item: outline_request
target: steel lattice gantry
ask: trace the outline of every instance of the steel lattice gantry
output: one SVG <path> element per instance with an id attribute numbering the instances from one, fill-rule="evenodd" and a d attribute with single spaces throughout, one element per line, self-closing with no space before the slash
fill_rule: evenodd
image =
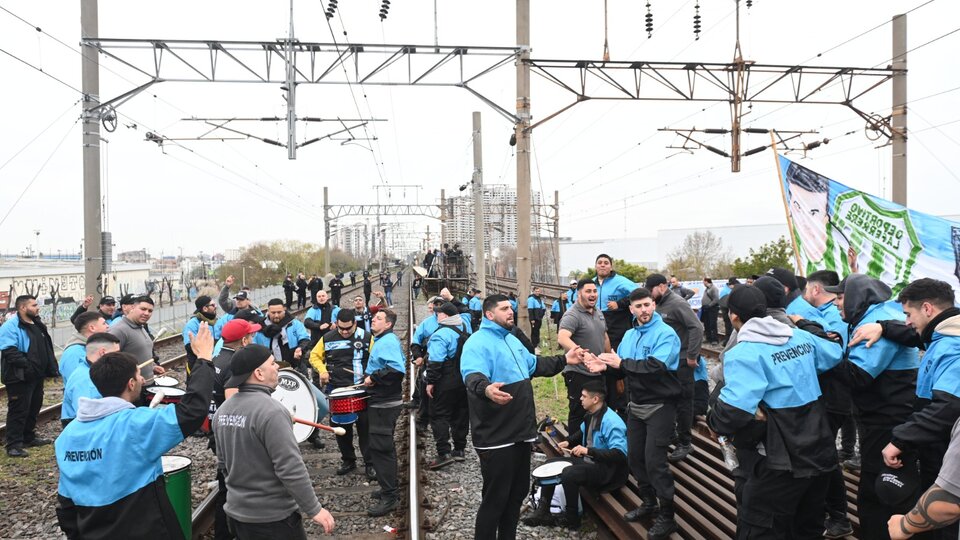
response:
<path id="1" fill-rule="evenodd" d="M 502 66 L 514 64 L 522 49 L 515 47 L 495 47 L 315 43 L 296 40 L 254 41 L 166 40 L 97 38 L 83 40 L 82 45 L 91 47 L 148 79 L 145 83 L 116 97 L 104 101 L 90 111 L 118 106 L 152 85 L 161 82 L 210 82 L 287 84 L 355 84 L 393 86 L 455 87 L 466 89 L 514 123 L 517 119 L 516 115 L 481 94 L 469 85 L 477 79 Z M 288 64 L 293 66 L 288 74 Z"/>
<path id="2" fill-rule="evenodd" d="M 357 204 L 355 205 L 325 205 L 325 211 L 328 220 L 335 220 L 343 217 L 352 216 L 424 216 L 436 219 L 441 219 L 441 209 L 440 205 L 420 204 L 411 205 L 395 204 L 380 205 L 376 204 Z"/>

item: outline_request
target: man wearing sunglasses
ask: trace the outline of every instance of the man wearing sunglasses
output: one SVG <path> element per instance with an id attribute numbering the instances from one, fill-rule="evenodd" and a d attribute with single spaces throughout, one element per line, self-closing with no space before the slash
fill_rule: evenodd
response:
<path id="1" fill-rule="evenodd" d="M 362 383 L 369 356 L 371 335 L 362 328 L 357 327 L 354 310 L 342 309 L 337 314 L 334 326 L 320 338 L 310 355 L 310 363 L 319 374 L 321 383 L 335 389 Z M 345 475 L 356 469 L 356 453 L 353 443 L 353 424 L 338 424 L 331 421 L 331 425 L 343 427 L 347 433 L 336 438 L 342 462 L 336 474 Z M 375 476 L 369 452 L 368 427 L 367 410 L 358 413 L 356 424 L 361 454 L 363 458 L 367 477 L 372 480 Z"/>
<path id="2" fill-rule="evenodd" d="M 217 310 L 217 302 L 211 297 L 206 295 L 202 295 L 196 298 L 195 303 L 196 310 L 193 315 L 185 325 L 183 331 L 183 338 L 185 351 L 188 359 L 188 373 L 192 370 L 196 362 L 197 358 L 190 345 L 190 335 L 196 335 L 202 322 L 206 322 L 211 330 L 215 341 L 220 338 L 219 333 L 212 331 L 216 328 Z"/>

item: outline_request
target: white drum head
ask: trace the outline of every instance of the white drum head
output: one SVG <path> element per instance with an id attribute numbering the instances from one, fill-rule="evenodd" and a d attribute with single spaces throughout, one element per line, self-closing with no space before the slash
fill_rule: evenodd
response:
<path id="1" fill-rule="evenodd" d="M 554 461 L 552 462 L 546 463 L 535 468 L 532 474 L 534 478 L 550 478 L 558 476 L 567 467 L 572 465 L 572 463 L 568 461 Z"/>
<path id="2" fill-rule="evenodd" d="M 168 376 L 161 376 L 154 377 L 153 384 L 156 386 L 170 387 L 174 387 L 178 386 L 179 382 L 176 378 Z"/>
<path id="3" fill-rule="evenodd" d="M 332 390 L 329 396 L 330 399 L 337 399 L 347 397 L 355 397 L 364 395 L 366 393 L 364 389 L 342 388 L 338 388 L 333 390 Z"/>
<path id="4" fill-rule="evenodd" d="M 169 387 L 148 387 L 147 391 L 154 394 L 160 390 L 166 397 L 181 397 L 185 395 L 186 391 L 182 389 Z"/>
<path id="5" fill-rule="evenodd" d="M 192 467 L 191 466 L 192 462 L 190 458 L 184 456 L 172 455 L 165 455 L 161 457 L 163 473 L 168 474 Z"/>
<path id="6" fill-rule="evenodd" d="M 306 378 L 300 373 L 291 369 L 285 368 L 280 370 L 278 385 L 272 395 L 273 399 L 277 400 L 295 416 L 307 420 L 316 421 L 318 412 L 317 402 Z M 293 426 L 294 436 L 298 443 L 306 441 L 316 428 L 295 422 Z"/>

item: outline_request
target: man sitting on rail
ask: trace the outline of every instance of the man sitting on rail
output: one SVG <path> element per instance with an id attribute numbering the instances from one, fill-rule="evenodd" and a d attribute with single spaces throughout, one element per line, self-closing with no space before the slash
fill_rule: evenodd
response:
<path id="1" fill-rule="evenodd" d="M 524 519 L 524 523 L 529 526 L 550 525 L 563 525 L 572 530 L 578 530 L 581 526 L 579 493 L 581 486 L 591 486 L 603 491 L 619 488 L 625 483 L 628 475 L 626 429 L 622 420 L 616 412 L 606 406 L 604 399 L 606 386 L 602 379 L 588 381 L 583 385 L 581 403 L 586 412 L 580 427 L 559 445 L 562 449 L 570 448 L 574 464 L 562 470 L 561 478 L 565 499 L 565 519 L 555 520 L 549 512 L 556 485 L 546 485 L 541 488 L 540 502 L 534 515 Z M 667 538 L 659 536 L 655 537 L 651 534 L 650 538 Z"/>
<path id="2" fill-rule="evenodd" d="M 181 539 L 184 535 L 173 508 L 165 492 L 161 456 L 200 428 L 207 414 L 212 392 L 214 373 L 211 363 L 213 340 L 209 327 L 204 323 L 190 341 L 199 360 L 187 385 L 187 392 L 176 405 L 155 409 L 133 406 L 140 398 L 143 379 L 137 370 L 137 360 L 130 354 L 121 352 L 106 354 L 91 367 L 90 377 L 103 399 L 80 399 L 77 420 L 70 423 L 56 440 L 55 450 L 59 474 L 57 514 L 59 525 L 69 538 L 98 539 L 131 538 Z"/>
<path id="3" fill-rule="evenodd" d="M 629 293 L 630 309 L 636 320 L 634 327 L 625 334 L 616 353 L 601 354 L 602 366 L 590 365 L 591 371 L 609 368 L 621 378 L 625 377 L 629 398 L 627 409 L 629 428 L 630 468 L 639 485 L 641 505 L 624 516 L 627 521 L 636 521 L 646 516 L 658 514 L 649 534 L 651 539 L 664 539 L 678 529 L 674 517 L 674 480 L 667 463 L 668 446 L 676 419 L 676 404 L 682 393 L 681 384 L 677 372 L 680 360 L 680 341 L 675 331 L 655 311 L 657 305 L 646 288 L 638 288 Z"/>
<path id="4" fill-rule="evenodd" d="M 728 304 L 732 324 L 738 331 L 738 344 L 726 353 L 723 365 L 725 385 L 708 417 L 708 425 L 715 432 L 732 438 L 741 471 L 746 475 L 737 513 L 737 538 L 821 538 L 824 508 L 831 472 L 838 466 L 836 450 L 816 376 L 835 367 L 841 360 L 843 351 L 839 343 L 828 340 L 820 327 L 813 323 L 805 323 L 823 339 L 805 331 L 791 328 L 766 315 L 767 309 L 765 295 L 754 286 L 737 286 L 730 294 Z M 761 454 L 759 444 L 766 450 Z"/>
<path id="5" fill-rule="evenodd" d="M 120 351 L 120 343 L 118 338 L 107 332 L 101 332 L 90 335 L 87 339 L 83 349 L 86 355 L 83 366 L 75 370 L 73 376 L 65 383 L 61 414 L 61 422 L 64 427 L 76 418 L 79 399 L 83 397 L 93 399 L 98 399 L 102 397 L 91 379 L 89 374 L 90 368 L 94 363 L 106 354 Z"/>

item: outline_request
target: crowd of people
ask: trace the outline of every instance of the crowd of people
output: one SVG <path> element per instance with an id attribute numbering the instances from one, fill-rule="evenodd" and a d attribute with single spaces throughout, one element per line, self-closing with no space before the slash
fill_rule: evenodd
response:
<path id="1" fill-rule="evenodd" d="M 623 518 L 647 523 L 648 538 L 667 538 L 678 530 L 675 480 L 668 464 L 689 459 L 694 422 L 702 422 L 721 443 L 734 479 L 738 538 L 840 538 L 852 534 L 842 464 L 860 471 L 856 502 L 861 538 L 955 538 L 960 510 L 960 318 L 951 285 L 924 277 L 897 291 L 870 276 L 819 271 L 802 278 L 782 267 L 742 281 L 731 277 L 722 296 L 708 276 L 699 315 L 687 301 L 691 294 L 675 278 L 652 273 L 639 284 L 617 273 L 610 255 L 596 257 L 595 277 L 574 280 L 550 309 L 561 354 L 541 354 L 541 322 L 547 312 L 541 289 L 534 289 L 525 301 L 532 325 L 529 338 L 517 325 L 518 298 L 474 289 L 458 300 L 447 288 L 427 300 L 428 315 L 410 335 L 409 360 L 396 333 L 391 291 L 403 274 L 381 273 L 377 292 L 365 271 L 362 291 L 344 305 L 320 285 L 302 322 L 289 312 L 292 296 L 270 300 L 262 313 L 243 289 L 231 296 L 232 276 L 216 298 L 200 296 L 182 337 L 190 362 L 185 396 L 172 407 L 144 407 L 144 381 L 162 374 L 148 324 L 154 305 L 148 296 L 101 299 L 96 310 L 79 309 L 73 319 L 77 331 L 58 362 L 34 297 L 16 298 L 17 316 L 0 327 L 3 381 L 8 390 L 7 455 L 17 458 L 50 441 L 37 437 L 36 422 L 45 378 L 63 376 L 65 383 L 62 432 L 55 447 L 60 476 L 57 517 L 68 538 L 181 537 L 175 516 L 163 493 L 160 457 L 210 419 L 221 487 L 216 538 L 305 538 L 302 514 L 330 533 L 336 524 L 319 500 L 292 432 L 290 413 L 269 394 L 277 387 L 280 365 L 299 371 L 323 392 L 363 387 L 369 406 L 337 437 L 341 476 L 353 472 L 362 458 L 363 474 L 379 486 L 368 515 L 385 516 L 400 505 L 394 428 L 404 406 L 417 408 L 417 430 L 431 430 L 436 443 L 430 470 L 465 460 L 468 436 L 479 460 L 483 487 L 473 532 L 476 539 L 516 539 L 523 503 L 530 492 L 531 456 L 539 432 L 531 378 L 563 375 L 568 397 L 567 436 L 559 445 L 567 462 L 556 485 L 543 486 L 525 524 L 537 527 L 581 528 L 580 494 L 585 487 L 600 492 L 621 488 L 632 474 L 639 488 L 639 501 Z M 721 345 L 720 360 L 709 372 L 701 348 L 710 343 Z M 409 367 L 416 389 L 412 402 L 404 404 L 400 389 Z M 554 494 L 561 486 L 567 502 L 558 514 L 550 509 Z M 717 327 L 721 317 L 728 331 L 721 337 Z"/>

